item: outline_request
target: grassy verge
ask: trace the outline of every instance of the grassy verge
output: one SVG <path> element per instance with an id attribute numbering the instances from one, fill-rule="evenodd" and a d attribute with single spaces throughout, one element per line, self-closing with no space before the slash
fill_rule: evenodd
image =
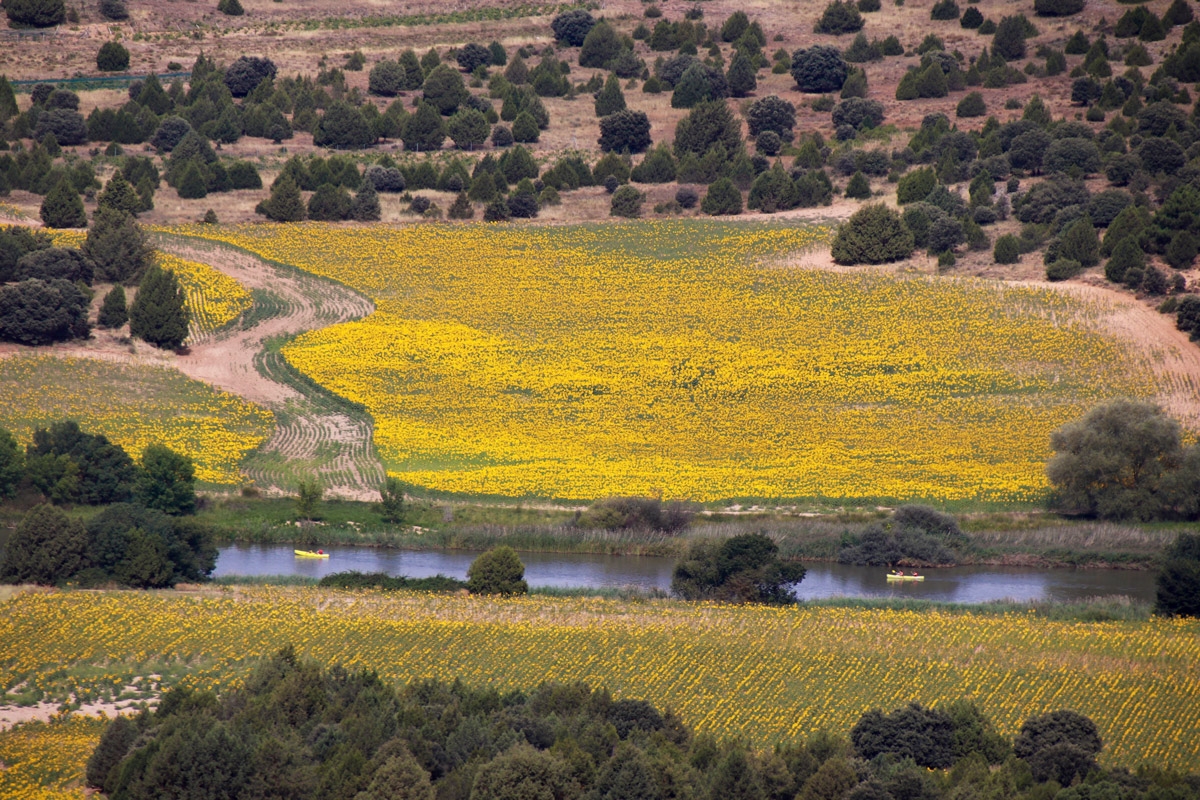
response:
<path id="1" fill-rule="evenodd" d="M 644 531 L 609 531 L 575 527 L 575 509 L 552 506 L 411 503 L 402 524 L 383 523 L 372 503 L 333 500 L 322 504 L 322 519 L 314 523 L 296 524 L 294 502 L 288 499 L 224 497 L 210 500 L 200 517 L 215 527 L 222 540 L 264 544 L 287 543 L 321 546 L 344 545 L 431 549 L 481 550 L 503 544 L 522 551 L 678 557 L 694 539 L 727 537 L 762 530 L 774 536 L 785 558 L 819 561 L 834 561 L 843 543 L 861 533 L 870 524 L 887 515 L 883 511 L 867 511 L 816 516 L 796 516 L 783 513 L 730 514 L 712 513 L 698 515 L 684 533 L 674 536 Z M 1182 527 L 1173 524 L 1133 525 L 1068 520 L 1048 514 L 992 514 L 962 517 L 963 526 L 972 542 L 963 553 L 963 564 L 1086 567 L 1151 568 Z"/>

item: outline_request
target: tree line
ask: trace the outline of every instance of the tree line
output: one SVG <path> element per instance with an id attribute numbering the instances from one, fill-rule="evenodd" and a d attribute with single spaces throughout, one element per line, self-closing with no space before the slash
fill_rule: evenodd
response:
<path id="1" fill-rule="evenodd" d="M 962 699 L 932 708 L 915 703 L 891 711 L 869 710 L 848 733 L 820 731 L 764 749 L 693 732 L 671 712 L 639 699 L 614 699 L 609 692 L 579 683 L 545 683 L 526 689 L 504 690 L 425 680 L 395 689 L 370 672 L 318 667 L 288 647 L 258 665 L 242 687 L 219 695 L 180 688 L 169 689 L 156 709 L 111 721 L 86 765 L 86 782 L 115 800 L 177 796 L 195 798 L 313 797 L 426 800 L 725 800 L 947 800 L 965 797 L 1087 799 L 1097 797 L 1162 800 L 1192 796 L 1200 789 L 1200 776 L 1146 766 L 1135 771 L 1098 766 L 1103 742 L 1093 721 L 1071 710 L 1058 710 L 1028 718 L 1013 739 L 1000 735 L 977 704 Z"/>

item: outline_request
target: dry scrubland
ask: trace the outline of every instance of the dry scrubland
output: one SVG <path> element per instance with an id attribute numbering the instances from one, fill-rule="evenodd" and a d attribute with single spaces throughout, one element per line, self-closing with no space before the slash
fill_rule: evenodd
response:
<path id="1" fill-rule="evenodd" d="M 566 228 L 264 226 L 190 230 L 347 284 L 373 298 L 379 310 L 363 320 L 308 333 L 283 349 L 290 363 L 322 385 L 367 408 L 376 421 L 375 442 L 390 472 L 419 487 L 470 494 L 580 498 L 633 493 L 710 500 L 735 497 L 927 498 L 1032 501 L 1043 491 L 1049 432 L 1107 396 L 1152 396 L 1159 388 L 1150 357 L 1101 332 L 1114 309 L 1100 298 L 1076 298 L 1048 289 L 865 271 L 832 272 L 778 268 L 774 259 L 821 243 L 822 229 L 690 222 Z"/>
<path id="2" fill-rule="evenodd" d="M 1019 614 L 986 616 L 852 609 L 735 607 L 662 601 L 634 603 L 604 600 L 510 599 L 404 594 L 383 596 L 312 589 L 252 589 L 230 594 L 128 593 L 27 593 L 10 600 L 0 621 L 0 648 L 11 655 L 0 668 L 0 688 L 44 689 L 54 699 L 71 690 L 86 698 L 99 698 L 174 661 L 192 665 L 181 683 L 206 690 L 235 684 L 258 658 L 289 642 L 317 662 L 373 669 L 390 682 L 429 677 L 509 688 L 532 686 L 543 680 L 582 681 L 609 687 L 617 697 L 639 697 L 676 710 L 695 729 L 744 739 L 758 746 L 823 729 L 845 732 L 866 709 L 895 707 L 915 698 L 934 703 L 965 697 L 975 698 L 1008 735 L 1029 715 L 1066 706 L 1090 716 L 1101 729 L 1108 763 L 1151 763 L 1195 770 L 1200 764 L 1200 627 L 1197 620 L 1095 623 L 1055 622 Z M 81 721 L 77 736 L 47 739 L 56 761 L 86 750 L 94 731 Z M 4 781 L 20 779 L 0 772 L 0 793 L 7 797 Z M 14 748 L 11 735 L 0 737 L 0 748 Z"/>

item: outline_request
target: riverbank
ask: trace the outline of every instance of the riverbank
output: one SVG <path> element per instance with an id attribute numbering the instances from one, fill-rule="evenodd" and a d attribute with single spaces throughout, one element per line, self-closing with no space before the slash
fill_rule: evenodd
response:
<path id="1" fill-rule="evenodd" d="M 390 547 L 411 550 L 482 550 L 505 544 L 519 551 L 679 558 L 693 540 L 763 531 L 774 537 L 784 558 L 818 562 L 835 560 L 842 545 L 888 515 L 887 509 L 824 514 L 798 514 L 788 511 L 703 511 L 677 536 L 641 530 L 609 530 L 578 527 L 579 509 L 547 505 L 454 504 L 414 503 L 407 508 L 402 523 L 384 523 L 374 504 L 341 500 L 323 502 L 319 521 L 296 521 L 295 504 L 288 498 L 210 498 L 198 517 L 217 531 L 221 541 L 254 544 L 296 544 L 308 547 L 333 546 Z M 959 521 L 969 541 L 961 551 L 959 564 L 1064 568 L 1154 569 L 1163 550 L 1172 542 L 1182 526 L 1170 524 L 1139 525 L 1069 520 L 1045 512 L 980 513 L 960 515 Z"/>

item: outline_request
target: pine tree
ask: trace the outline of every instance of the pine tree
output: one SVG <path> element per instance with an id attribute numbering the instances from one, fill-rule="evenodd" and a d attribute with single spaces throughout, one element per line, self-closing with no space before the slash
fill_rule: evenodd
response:
<path id="1" fill-rule="evenodd" d="M 131 334 L 163 350 L 179 348 L 187 337 L 189 317 L 184 293 L 173 271 L 162 269 L 156 265 L 152 265 L 146 271 L 140 284 L 138 293 L 129 312 Z"/>
<path id="2" fill-rule="evenodd" d="M 80 197 L 68 180 L 62 178 L 45 197 L 40 209 L 40 216 L 44 225 L 53 228 L 82 228 L 87 226 L 87 217 Z"/>
<path id="3" fill-rule="evenodd" d="M 203 171 L 196 159 L 190 159 L 184 169 L 177 182 L 176 189 L 180 198 L 187 199 L 198 199 L 206 197 L 208 193 L 207 181 Z"/>
<path id="4" fill-rule="evenodd" d="M 381 208 L 377 192 L 372 182 L 364 181 L 362 187 L 354 197 L 350 212 L 351 218 L 357 221 L 379 221 L 381 217 Z"/>
<path id="5" fill-rule="evenodd" d="M 1077 261 L 1084 267 L 1091 267 L 1099 263 L 1100 253 L 1100 243 L 1091 219 L 1086 215 L 1070 225 L 1062 235 L 1058 254 L 1059 258 Z"/>
<path id="6" fill-rule="evenodd" d="M 14 92 L 6 76 L 0 74 L 0 123 L 3 123 L 12 117 L 17 115 L 19 112 Z"/>
<path id="7" fill-rule="evenodd" d="M 96 212 L 81 250 L 95 263 L 97 280 L 128 284 L 137 282 L 150 262 L 153 251 L 148 244 L 144 234 L 130 213 L 103 207 Z"/>
<path id="8" fill-rule="evenodd" d="M 143 209 L 143 201 L 136 189 L 132 186 L 121 172 L 117 170 L 107 183 L 104 189 L 97 197 L 97 202 L 100 207 L 110 208 L 135 214 Z"/>
<path id="9" fill-rule="evenodd" d="M 757 88 L 756 72 L 750 58 L 741 50 L 736 50 L 726 77 L 733 97 L 746 97 Z"/>
<path id="10" fill-rule="evenodd" d="M 418 106 L 417 111 L 406 120 L 401 136 L 406 150 L 421 152 L 426 152 L 440 149 L 446 137 L 444 122 L 441 115 L 431 103 L 421 102 Z"/>
<path id="11" fill-rule="evenodd" d="M 466 193 L 460 191 L 454 202 L 448 209 L 448 218 L 453 219 L 463 220 L 473 218 L 474 214 L 474 210 Z"/>
<path id="12" fill-rule="evenodd" d="M 105 296 L 99 311 L 97 323 L 100 327 L 110 329 L 122 327 L 128 320 L 128 313 L 126 295 L 123 287 L 118 284 L 111 289 Z"/>
<path id="13" fill-rule="evenodd" d="M 626 101 L 620 86 L 620 82 L 615 74 L 610 74 L 601 90 L 595 98 L 594 108 L 597 117 L 603 117 L 626 109 Z"/>
<path id="14" fill-rule="evenodd" d="M 270 197 L 256 207 L 256 212 L 262 214 L 272 221 L 283 222 L 302 221 L 306 215 L 306 208 L 299 187 L 290 174 L 284 172 L 272 185 Z"/>

